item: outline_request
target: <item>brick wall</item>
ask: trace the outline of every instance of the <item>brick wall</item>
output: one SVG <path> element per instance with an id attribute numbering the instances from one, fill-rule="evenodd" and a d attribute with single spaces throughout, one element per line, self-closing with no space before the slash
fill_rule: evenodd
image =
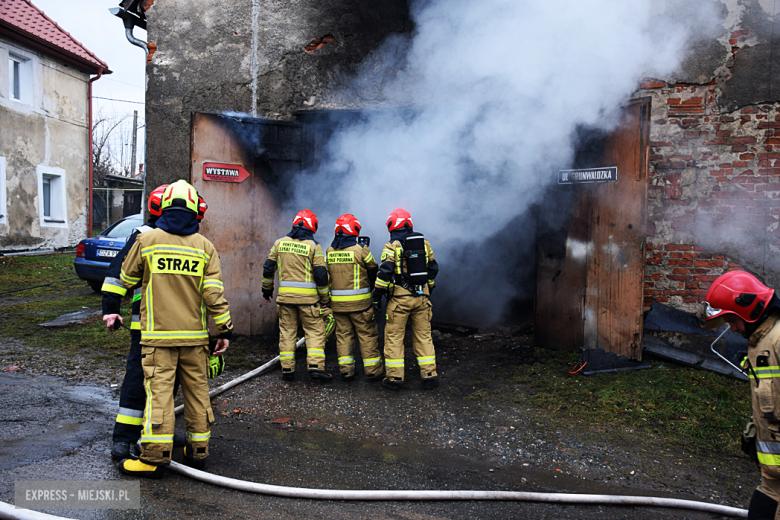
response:
<path id="1" fill-rule="evenodd" d="M 780 270 L 776 258 L 780 258 L 780 233 L 778 229 L 780 213 L 780 111 L 777 103 L 747 106 L 728 113 L 720 113 L 718 106 L 719 89 L 716 82 L 707 85 L 673 84 L 646 80 L 638 94 L 652 97 L 647 216 L 648 220 L 644 304 L 647 310 L 654 300 L 691 312 L 697 312 L 711 282 L 719 275 L 733 268 L 747 269 L 770 285 L 778 286 Z"/>

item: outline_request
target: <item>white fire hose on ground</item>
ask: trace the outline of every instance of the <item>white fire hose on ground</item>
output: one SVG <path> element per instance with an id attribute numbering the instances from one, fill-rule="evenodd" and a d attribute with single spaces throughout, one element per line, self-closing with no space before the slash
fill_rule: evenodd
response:
<path id="1" fill-rule="evenodd" d="M 301 488 L 263 484 L 225 477 L 202 471 L 171 461 L 168 469 L 206 483 L 237 490 L 281 497 L 318 500 L 385 501 L 478 500 L 498 500 L 573 504 L 659 507 L 685 509 L 736 517 L 747 518 L 748 510 L 698 501 L 651 497 L 611 495 L 501 491 L 455 490 L 451 491 L 437 490 L 340 490 Z M 26 509 L 18 509 L 12 505 L 0 501 L 0 519 L 19 520 L 69 520 L 64 518 Z M 278 356 L 267 363 L 228 383 L 209 392 L 211 398 L 241 383 L 266 371 L 280 361 Z M 175 408 L 175 415 L 183 412 L 183 405 Z M 305 337 L 296 342 L 296 348 L 303 345 Z"/>

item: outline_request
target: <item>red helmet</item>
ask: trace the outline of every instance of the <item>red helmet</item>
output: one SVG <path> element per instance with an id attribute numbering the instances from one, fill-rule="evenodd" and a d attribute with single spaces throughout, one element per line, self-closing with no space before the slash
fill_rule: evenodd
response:
<path id="1" fill-rule="evenodd" d="M 765 307 L 774 294 L 774 290 L 767 287 L 752 275 L 744 271 L 734 270 L 726 273 L 717 278 L 708 289 L 705 299 L 707 317 L 706 322 L 708 328 L 716 328 L 725 323 L 725 315 L 735 315 L 749 323 L 757 322 Z"/>
<path id="2" fill-rule="evenodd" d="M 316 233 L 318 226 L 318 221 L 316 216 L 310 209 L 306 209 L 299 212 L 295 217 L 292 223 L 293 227 L 297 225 L 301 225 Z"/>
<path id="3" fill-rule="evenodd" d="M 203 219 L 208 208 L 208 206 L 204 199 L 199 195 L 198 196 L 198 209 L 197 220 L 199 221 Z"/>
<path id="4" fill-rule="evenodd" d="M 335 234 L 339 234 L 340 232 L 347 235 L 358 236 L 362 228 L 361 224 L 354 215 L 347 213 L 339 217 L 336 222 L 335 229 Z"/>
<path id="5" fill-rule="evenodd" d="M 161 216 L 162 212 L 161 207 L 162 197 L 168 185 L 167 183 L 156 188 L 150 193 L 148 201 L 148 207 L 150 216 L 157 217 Z"/>
<path id="6" fill-rule="evenodd" d="M 401 228 L 406 227 L 412 230 L 413 226 L 411 216 L 408 212 L 400 208 L 393 211 L 388 217 L 386 224 L 389 231 L 394 231 Z"/>

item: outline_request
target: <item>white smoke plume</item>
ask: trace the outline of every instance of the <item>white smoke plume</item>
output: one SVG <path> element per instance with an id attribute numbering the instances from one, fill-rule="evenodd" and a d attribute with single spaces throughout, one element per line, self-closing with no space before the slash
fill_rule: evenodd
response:
<path id="1" fill-rule="evenodd" d="M 431 241 L 443 272 L 438 295 L 442 304 L 449 300 L 449 315 L 437 318 L 484 323 L 498 320 L 509 298 L 531 296 L 532 287 L 511 286 L 507 272 L 533 272 L 535 223 L 526 216 L 545 188 L 555 182 L 557 170 L 569 166 L 574 153 L 573 130 L 581 125 L 610 129 L 617 122 L 621 106 L 631 96 L 643 76 L 665 77 L 677 69 L 693 39 L 712 35 L 719 3 L 713 0 L 666 2 L 655 0 L 447 0 L 418 1 L 411 7 L 415 28 L 411 41 L 398 36 L 388 40 L 345 96 L 374 96 L 372 78 L 393 76 L 381 93 L 383 107 L 400 107 L 408 110 L 364 110 L 358 121 L 339 127 L 328 143 L 326 160 L 296 180 L 290 212 L 309 207 L 321 218 L 318 240 L 328 245 L 334 219 L 347 211 L 357 216 L 372 239 L 372 250 L 377 257 L 388 236 L 384 223 L 390 211 L 400 206 L 411 213 L 416 227 Z M 546 208 L 554 213 L 565 208 Z"/>

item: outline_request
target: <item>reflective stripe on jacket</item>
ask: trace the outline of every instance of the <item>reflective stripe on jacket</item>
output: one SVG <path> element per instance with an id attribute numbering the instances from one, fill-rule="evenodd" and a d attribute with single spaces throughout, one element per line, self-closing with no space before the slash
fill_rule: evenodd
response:
<path id="1" fill-rule="evenodd" d="M 273 291 L 274 283 L 274 271 L 278 270 L 279 286 L 278 294 L 276 299 L 278 303 L 289 304 L 328 304 L 330 300 L 328 282 L 328 276 L 325 257 L 320 245 L 315 240 L 300 240 L 285 236 L 277 240 L 272 247 L 264 266 L 262 284 L 264 291 Z"/>
<path id="2" fill-rule="evenodd" d="M 780 315 L 774 314 L 767 318 L 749 338 L 747 355 L 749 366 L 748 372 L 752 397 L 753 420 L 757 430 L 757 454 L 763 475 L 773 479 L 780 479 Z"/>
<path id="3" fill-rule="evenodd" d="M 410 296 L 412 293 L 401 285 L 406 267 L 406 259 L 402 257 L 403 249 L 400 241 L 396 240 L 385 244 L 381 256 L 379 270 L 375 286 L 378 289 L 383 289 L 388 290 L 389 297 Z M 424 241 L 428 268 L 428 281 L 423 290 L 424 295 L 430 295 L 430 289 L 434 284 L 435 277 L 438 273 L 438 265 L 435 258 L 430 244 L 427 239 Z"/>
<path id="4" fill-rule="evenodd" d="M 140 307 L 141 344 L 156 347 L 199 346 L 208 344 L 208 328 L 207 317 L 212 315 L 219 335 L 228 334 L 232 329 L 228 303 L 224 298 L 219 257 L 212 243 L 198 233 L 182 236 L 168 233 L 159 228 L 138 236 L 123 264 L 120 279 L 125 287 L 130 288 L 140 280 L 143 294 Z"/>
<path id="5" fill-rule="evenodd" d="M 120 278 L 122 264 L 127 254 L 135 243 L 137 236 L 153 229 L 155 229 L 146 224 L 135 229 L 121 250 L 112 260 L 106 272 L 106 276 L 103 283 L 101 290 L 103 294 L 102 303 L 102 309 L 103 315 L 112 314 L 121 314 L 121 302 L 127 291 Z M 139 286 L 134 292 L 132 303 L 132 321 L 130 326 L 131 334 L 140 334 L 140 310 L 141 290 Z"/>
<path id="6" fill-rule="evenodd" d="M 366 310 L 371 304 L 371 278 L 375 277 L 377 265 L 370 250 L 366 247 L 357 244 L 343 249 L 327 248 L 326 257 L 330 280 L 331 307 L 334 312 L 354 312 Z"/>

